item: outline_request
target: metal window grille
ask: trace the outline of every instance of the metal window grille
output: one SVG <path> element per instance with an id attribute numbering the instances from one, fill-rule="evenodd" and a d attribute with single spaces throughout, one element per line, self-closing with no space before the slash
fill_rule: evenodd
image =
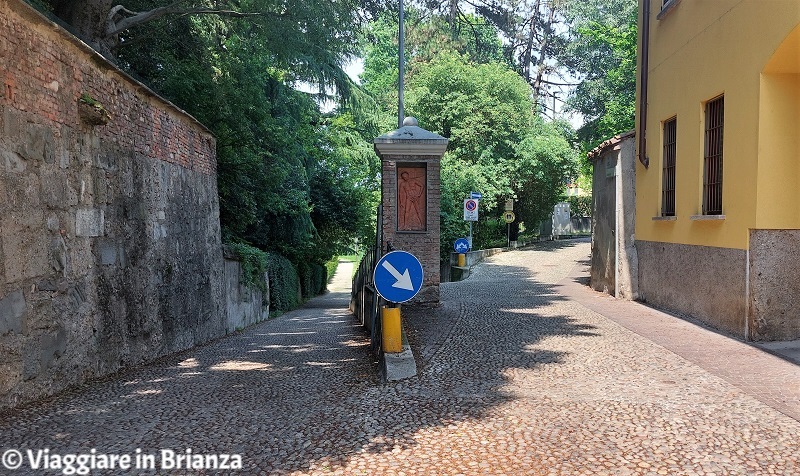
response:
<path id="1" fill-rule="evenodd" d="M 724 100 L 724 96 L 720 96 L 706 104 L 705 117 L 705 142 L 704 165 L 703 200 L 703 215 L 721 215 L 723 206 L 722 199 L 723 159 Z"/>
<path id="2" fill-rule="evenodd" d="M 676 177 L 676 141 L 677 119 L 673 118 L 664 122 L 663 139 L 663 166 L 662 189 L 662 216 L 675 216 L 675 199 Z"/>

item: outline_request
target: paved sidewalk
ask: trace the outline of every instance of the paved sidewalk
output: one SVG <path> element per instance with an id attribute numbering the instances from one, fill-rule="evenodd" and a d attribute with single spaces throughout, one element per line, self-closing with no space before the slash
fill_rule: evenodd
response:
<path id="1" fill-rule="evenodd" d="M 800 422 L 800 366 L 792 362 L 795 354 L 791 353 L 784 357 L 779 356 L 788 346 L 767 345 L 777 350 L 766 352 L 756 343 L 750 344 L 711 330 L 700 323 L 682 319 L 672 315 L 635 302 L 616 300 L 612 296 L 594 291 L 587 287 L 589 268 L 588 262 L 575 267 L 569 277 L 560 283 L 558 289 L 561 294 L 575 301 L 693 363 L 710 373 L 723 379 L 764 403 Z"/>
<path id="2" fill-rule="evenodd" d="M 468 280 L 442 285 L 442 305 L 430 308 L 403 308 L 410 340 L 417 354 L 419 377 L 383 385 L 376 377 L 377 366 L 370 360 L 367 336 L 346 309 L 349 292 L 334 292 L 309 302 L 306 307 L 215 342 L 124 375 L 88 385 L 48 402 L 0 415 L 0 450 L 49 448 L 52 453 L 87 452 L 94 448 L 103 453 L 155 453 L 164 448 L 197 454 L 234 453 L 242 455 L 243 474 L 296 475 L 687 475 L 800 475 L 800 423 L 792 413 L 797 397 L 797 366 L 664 314 L 652 325 L 642 316 L 653 311 L 632 303 L 618 303 L 574 283 L 573 271 L 588 255 L 588 242 L 539 243 L 535 248 L 499 254 L 478 265 Z M 95 474 L 232 474 L 228 471 L 168 470 L 154 472 L 99 472 Z M 342 273 L 333 289 L 349 291 L 349 273 Z M 28 469 L 6 473 L 1 474 L 42 474 Z"/>

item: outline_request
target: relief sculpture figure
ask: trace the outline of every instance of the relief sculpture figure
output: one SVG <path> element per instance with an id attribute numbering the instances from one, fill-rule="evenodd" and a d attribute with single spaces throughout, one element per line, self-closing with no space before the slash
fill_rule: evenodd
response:
<path id="1" fill-rule="evenodd" d="M 425 189 L 425 169 L 419 168 L 399 168 L 398 195 L 398 230 L 413 231 L 425 231 L 426 216 Z"/>

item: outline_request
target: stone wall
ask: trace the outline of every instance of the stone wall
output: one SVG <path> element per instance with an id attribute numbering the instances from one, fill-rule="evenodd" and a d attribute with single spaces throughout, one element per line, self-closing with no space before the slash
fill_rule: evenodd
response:
<path id="1" fill-rule="evenodd" d="M 748 338 L 755 341 L 791 340 L 800 339 L 800 283 L 796 278 L 800 263 L 800 230 L 750 230 L 749 271 L 749 307 Z"/>
<path id="2" fill-rule="evenodd" d="M 189 347 L 225 333 L 222 254 L 216 181 L 215 141 L 210 132 L 189 116 L 116 69 L 95 52 L 18 0 L 0 0 L 0 132 L 0 374 L 0 409 L 55 393 L 69 386 Z M 90 96 L 107 110 L 108 116 L 91 117 L 79 108 L 81 96 Z"/>
<path id="3" fill-rule="evenodd" d="M 599 155 L 593 161 L 593 177 L 592 190 L 593 196 L 591 254 L 590 286 L 595 290 L 613 295 L 616 287 L 615 281 L 616 245 L 615 233 L 616 223 L 616 162 L 618 153 Z"/>
<path id="4" fill-rule="evenodd" d="M 264 274 L 265 291 L 248 286 L 243 278 L 241 262 L 230 257 L 226 253 L 224 265 L 226 305 L 226 318 L 225 329 L 227 333 L 235 332 L 249 326 L 269 319 L 269 307 L 270 303 L 269 290 L 269 280 L 268 275 Z"/>
<path id="5" fill-rule="evenodd" d="M 638 273 L 639 261 L 634 234 L 635 222 L 635 138 L 633 131 L 616 137 L 602 144 L 589 155 L 593 164 L 592 241 L 590 284 L 593 289 L 614 295 L 619 298 L 633 300 L 639 297 Z"/>
<path id="6" fill-rule="evenodd" d="M 642 300 L 657 307 L 675 311 L 695 318 L 716 329 L 741 337 L 745 337 L 746 250 L 636 240 L 639 259 L 639 293 Z"/>

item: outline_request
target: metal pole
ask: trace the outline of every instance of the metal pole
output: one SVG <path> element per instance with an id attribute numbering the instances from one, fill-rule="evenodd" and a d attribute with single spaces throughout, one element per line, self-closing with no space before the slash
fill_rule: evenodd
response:
<path id="1" fill-rule="evenodd" d="M 405 118 L 404 107 L 404 62 L 405 58 L 404 51 L 404 45 L 405 41 L 404 36 L 404 5 L 403 0 L 399 0 L 399 57 L 398 94 L 398 128 L 402 127 Z"/>
<path id="2" fill-rule="evenodd" d="M 645 168 L 649 168 L 649 157 L 647 156 L 646 145 L 647 112 L 648 100 L 649 57 L 650 25 L 650 2 L 645 0 L 642 15 L 642 31 L 640 32 L 641 44 L 641 56 L 639 96 L 639 126 L 636 132 L 638 143 L 638 158 Z"/>

